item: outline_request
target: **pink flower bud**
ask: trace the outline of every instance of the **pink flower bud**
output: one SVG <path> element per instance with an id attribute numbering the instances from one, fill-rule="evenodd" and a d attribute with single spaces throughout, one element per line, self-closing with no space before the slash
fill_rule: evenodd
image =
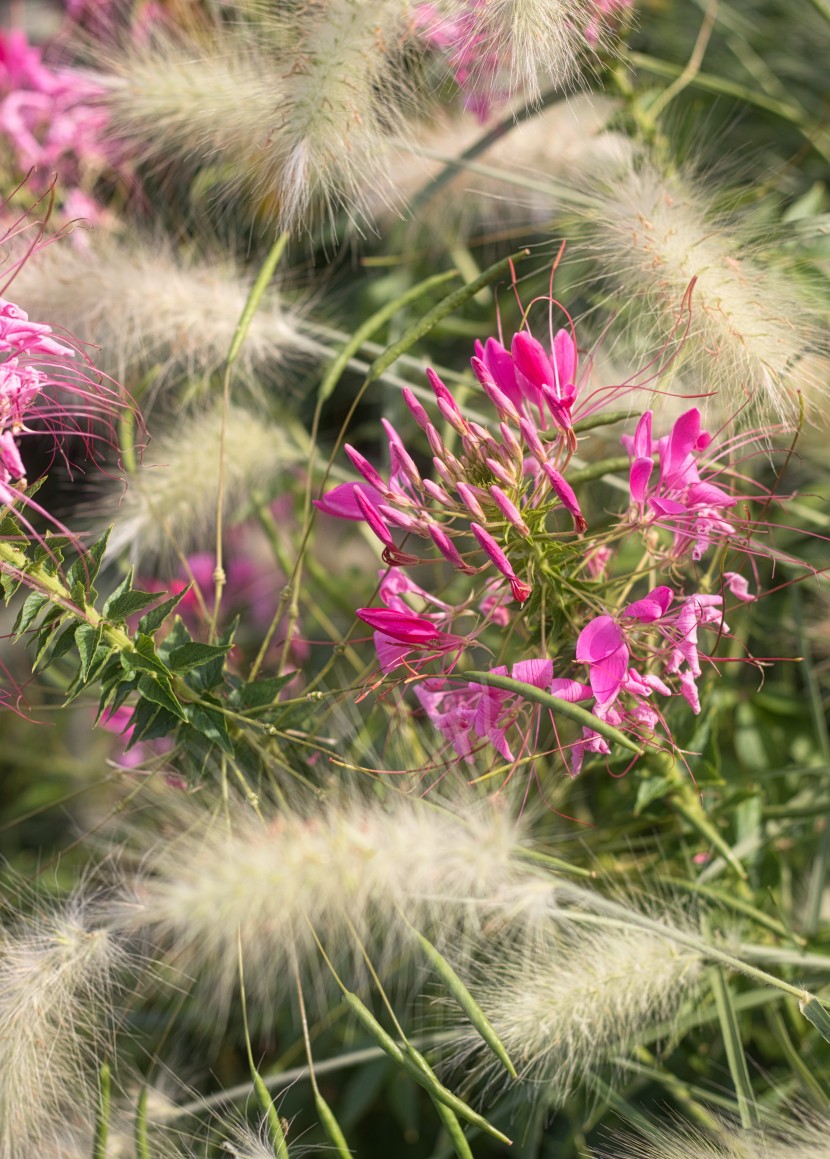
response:
<path id="1" fill-rule="evenodd" d="M 439 396 L 437 400 L 437 406 L 442 416 L 447 422 L 458 434 L 463 435 L 467 433 L 467 424 L 454 405 L 450 405 L 443 397 Z"/>
<path id="2" fill-rule="evenodd" d="M 525 602 L 532 590 L 530 585 L 518 579 L 506 555 L 493 538 L 484 528 L 475 523 L 471 523 L 471 529 L 480 545 L 494 565 L 509 582 L 514 598 L 519 602 Z"/>
<path id="3" fill-rule="evenodd" d="M 416 422 L 425 431 L 429 423 L 429 416 L 410 388 L 404 386 L 402 393 L 404 401 Z"/>
<path id="4" fill-rule="evenodd" d="M 546 462 L 543 462 L 542 468 L 552 488 L 562 503 L 572 516 L 575 530 L 580 534 L 586 530 L 587 524 L 581 512 L 575 493 L 563 476 Z"/>
<path id="5" fill-rule="evenodd" d="M 515 485 L 515 478 L 510 475 L 498 461 L 490 457 L 485 459 L 486 465 L 491 472 L 504 486 L 511 487 Z"/>
<path id="6" fill-rule="evenodd" d="M 476 574 L 477 568 L 465 563 L 449 536 L 436 524 L 430 523 L 427 529 L 435 545 L 441 553 L 453 566 L 469 575 Z"/>
<path id="7" fill-rule="evenodd" d="M 446 447 L 437 430 L 431 423 L 428 423 L 425 429 L 430 448 L 434 456 L 443 459 L 447 452 Z"/>
<path id="8" fill-rule="evenodd" d="M 454 502 L 447 492 L 432 480 L 426 479 L 423 483 L 423 487 L 425 492 L 428 496 L 444 506 L 451 507 L 455 506 Z"/>
<path id="9" fill-rule="evenodd" d="M 360 489 L 356 487 L 354 497 L 365 521 L 374 533 L 386 547 L 396 549 L 391 533 L 379 511 L 364 495 Z"/>
<path id="10" fill-rule="evenodd" d="M 537 431 L 534 425 L 526 419 L 522 418 L 519 424 L 521 433 L 528 448 L 533 456 L 541 463 L 547 460 L 546 453 Z"/>
<path id="11" fill-rule="evenodd" d="M 507 520 L 525 536 L 530 534 L 529 530 L 521 516 L 520 512 L 505 493 L 496 485 L 490 486 L 490 493 L 496 505 Z"/>
<path id="12" fill-rule="evenodd" d="M 486 522 L 486 516 L 476 496 L 475 492 L 471 486 L 463 482 L 459 482 L 456 487 L 457 492 L 462 501 L 469 511 L 474 515 L 476 519 Z"/>
<path id="13" fill-rule="evenodd" d="M 471 361 L 472 368 L 477 378 L 502 419 L 507 418 L 518 424 L 520 415 L 509 398 L 499 387 L 485 364 L 480 358 L 474 357 Z"/>
<path id="14" fill-rule="evenodd" d="M 352 464 L 361 476 L 372 486 L 386 495 L 390 492 L 388 487 L 376 469 L 354 448 L 346 443 L 344 449 Z"/>

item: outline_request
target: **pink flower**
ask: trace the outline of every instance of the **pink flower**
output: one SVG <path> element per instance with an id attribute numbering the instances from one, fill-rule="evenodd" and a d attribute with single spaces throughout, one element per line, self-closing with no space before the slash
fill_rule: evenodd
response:
<path id="1" fill-rule="evenodd" d="M 721 517 L 721 510 L 735 505 L 736 499 L 712 482 L 701 479 L 697 456 L 709 447 L 712 436 L 701 430 L 699 409 L 692 408 L 677 419 L 670 434 L 654 443 L 652 439 L 652 413 L 647 410 L 640 419 L 633 437 L 625 435 L 621 439 L 632 460 L 629 483 L 636 521 L 642 525 L 654 523 L 669 526 L 674 532 L 673 554 L 678 557 L 690 550 L 693 560 L 699 560 L 708 548 L 713 537 L 721 538 L 734 532 L 734 528 Z M 657 459 L 659 464 L 656 482 L 653 478 Z"/>
<path id="2" fill-rule="evenodd" d="M 363 521 L 364 517 L 363 509 L 358 505 L 355 492 L 359 490 L 367 501 L 377 508 L 383 500 L 381 492 L 367 483 L 360 483 L 348 482 L 334 488 L 319 499 L 313 500 L 314 506 L 325 514 L 346 520 Z"/>
<path id="3" fill-rule="evenodd" d="M 590 685 L 599 707 L 609 704 L 615 700 L 623 684 L 628 668 L 628 651 L 622 630 L 611 616 L 603 615 L 590 621 L 579 635 L 576 646 L 576 661 L 589 665 Z"/>

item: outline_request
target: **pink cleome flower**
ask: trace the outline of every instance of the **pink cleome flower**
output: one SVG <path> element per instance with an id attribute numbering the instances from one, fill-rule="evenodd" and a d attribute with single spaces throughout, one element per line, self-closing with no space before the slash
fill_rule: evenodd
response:
<path id="1" fill-rule="evenodd" d="M 388 480 L 351 445 L 344 448 L 361 481 L 337 486 L 315 502 L 319 510 L 336 517 L 364 521 L 383 545 L 383 560 L 398 567 L 422 562 L 411 548 L 414 536 L 427 541 L 456 569 L 468 575 L 492 565 L 507 582 L 516 602 L 525 602 L 533 587 L 523 574 L 534 555 L 533 533 L 549 534 L 545 522 L 548 512 L 564 511 L 578 535 L 587 529 L 576 495 L 563 474 L 575 446 L 572 411 L 576 396 L 576 347 L 570 334 L 562 329 L 554 338 L 551 356 L 528 334 L 515 335 L 510 353 L 492 338 L 478 349 L 471 366 L 494 409 L 498 434 L 467 418 L 449 389 L 433 370 L 426 371 L 440 416 L 458 436 L 457 450 L 450 451 L 422 404 L 408 387 L 403 390 L 404 403 L 425 434 L 432 453 L 436 479 L 424 479 L 394 426 L 382 419 L 388 445 L 390 468 Z M 460 540 L 471 535 L 486 560 L 475 565 Z M 407 544 L 399 546 L 395 536 L 402 531 L 410 534 Z"/>

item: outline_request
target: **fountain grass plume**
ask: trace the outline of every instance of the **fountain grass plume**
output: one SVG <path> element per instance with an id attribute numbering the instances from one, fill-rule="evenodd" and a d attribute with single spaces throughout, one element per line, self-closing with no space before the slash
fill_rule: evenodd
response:
<path id="1" fill-rule="evenodd" d="M 589 1079 L 594 1070 L 641 1039 L 645 1028 L 670 1020 L 695 989 L 703 961 L 699 954 L 637 925 L 635 914 L 631 925 L 614 928 L 585 926 L 569 921 L 567 911 L 551 907 L 546 924 L 537 919 L 528 933 L 520 927 L 518 938 L 509 924 L 489 942 L 467 948 L 468 960 L 458 969 L 514 1063 L 521 1080 L 546 1084 L 559 1102 L 578 1083 Z M 462 1023 L 452 1064 L 483 1084 L 500 1081 L 502 1074 L 470 1028 Z M 678 924 L 677 914 L 666 915 L 667 933 Z M 589 893 L 579 892 L 590 907 Z"/>
<path id="2" fill-rule="evenodd" d="M 126 966 L 126 953 L 98 919 L 93 905 L 76 900 L 61 909 L 56 907 L 19 920 L 0 934 L 0 1158 L 11 1159 L 54 1153 L 50 1148 L 78 1107 L 94 1113 L 96 1082 L 89 1058 L 105 1045 L 112 1018 L 112 1000 L 116 975 Z"/>
<path id="3" fill-rule="evenodd" d="M 365 188 L 388 183 L 380 144 L 389 133 L 403 131 L 402 109 L 412 97 L 402 56 L 408 37 L 408 4 L 401 0 L 308 0 L 281 13 L 274 6 L 252 5 L 235 21 L 218 22 L 191 42 L 157 34 L 143 44 L 132 44 L 110 64 L 112 76 L 108 99 L 115 133 L 146 160 L 166 165 L 174 160 L 203 171 L 199 181 L 235 201 L 241 191 L 252 199 L 254 213 L 276 221 L 280 230 L 297 231 L 307 227 L 309 211 L 321 203 L 330 213 L 342 206 L 350 217 L 359 217 Z"/>
<path id="4" fill-rule="evenodd" d="M 529 103 L 538 102 L 542 87 L 564 88 L 574 83 L 587 59 L 586 29 L 590 27 L 604 40 L 602 25 L 595 22 L 596 6 L 593 0 L 487 0 L 486 4 L 472 0 L 438 0 L 432 6 L 442 19 L 452 21 L 466 31 L 470 42 L 453 43 L 453 52 L 464 54 L 464 62 L 475 78 L 477 67 L 487 79 L 495 69 L 497 82 L 504 82 L 506 92 L 493 96 L 521 94 Z"/>
<path id="5" fill-rule="evenodd" d="M 748 218 L 721 209 L 701 179 L 688 170 L 670 170 L 652 157 L 632 152 L 600 187 L 590 176 L 585 186 L 592 189 L 592 206 L 583 212 L 585 247 L 593 253 L 599 275 L 610 285 L 623 320 L 637 337 L 647 339 L 653 349 L 664 345 L 669 336 L 686 334 L 680 361 L 700 392 L 719 392 L 718 404 L 728 414 L 749 403 L 764 418 L 792 419 L 798 412 L 797 391 L 817 409 L 826 390 L 826 368 L 827 341 L 821 325 L 821 312 L 798 269 L 775 266 L 761 260 Z"/>
<path id="6" fill-rule="evenodd" d="M 706 1133 L 698 1126 L 685 1122 L 675 1122 L 669 1127 L 655 1125 L 648 1139 L 627 1135 L 596 1152 L 596 1159 L 830 1159 L 830 1141 L 826 1121 L 811 1115 L 797 1120 L 779 1114 L 773 1116 L 773 1122 L 758 1130 L 742 1130 L 737 1125 L 724 1121 L 718 1122 L 717 1133 Z"/>
<path id="7" fill-rule="evenodd" d="M 97 344 L 96 364 L 115 378 L 132 386 L 151 374 L 153 391 L 183 381 L 205 379 L 222 368 L 250 288 L 248 277 L 230 259 L 217 257 L 187 258 L 163 240 L 120 239 L 99 230 L 82 250 L 67 244 L 51 245 L 34 254 L 16 276 L 15 287 L 32 313 L 46 318 L 84 341 Z M 299 310 L 284 304 L 277 290 L 267 293 L 252 321 L 234 373 L 251 386 L 263 372 L 285 376 L 285 369 L 310 352 L 298 329 Z"/>
<path id="8" fill-rule="evenodd" d="M 396 147 L 393 161 L 398 198 L 406 208 L 415 203 L 414 226 L 434 238 L 437 229 L 445 240 L 511 224 L 536 226 L 549 223 L 556 207 L 556 195 L 546 187 L 546 181 L 567 181 L 575 164 L 583 172 L 598 171 L 617 158 L 619 136 L 605 129 L 619 103 L 603 96 L 579 94 L 550 104 L 522 121 L 503 122 L 503 129 L 471 163 L 462 158 L 486 133 L 468 114 L 446 113 L 412 128 L 409 139 Z M 395 210 L 378 197 L 371 202 L 372 214 L 381 226 L 391 227 Z M 445 168 L 452 173 L 448 181 L 442 177 Z"/>
<path id="9" fill-rule="evenodd" d="M 167 424 L 167 430 L 146 448 L 141 466 L 129 477 L 127 491 L 109 498 L 103 518 L 116 523 L 109 542 L 112 554 L 124 552 L 145 566 L 155 560 L 171 560 L 193 550 L 204 549 L 215 527 L 222 432 L 225 442 L 224 507 L 230 521 L 239 521 L 250 508 L 251 497 L 256 493 L 271 499 L 278 479 L 303 457 L 302 451 L 289 441 L 285 428 L 232 404 L 225 417 L 219 404 Z M 102 502 L 98 500 L 93 511 L 98 522 L 102 522 Z"/>
<path id="10" fill-rule="evenodd" d="M 228 815 L 206 815 L 196 802 L 181 801 L 170 820 L 171 831 L 153 843 L 139 830 L 135 839 L 144 850 L 134 890 L 134 904 L 125 907 L 125 922 L 171 954 L 176 965 L 208 990 L 217 1005 L 225 1008 L 236 988 L 240 945 L 249 999 L 268 1010 L 289 982 L 292 958 L 318 975 L 320 961 L 314 935 L 349 976 L 359 953 L 355 932 L 366 942 L 379 967 L 389 966 L 405 946 L 412 948 L 411 922 L 431 936 L 446 937 L 466 926 L 476 928 L 504 890 L 533 874 L 517 853 L 524 826 L 492 802 L 466 803 L 462 809 L 406 796 L 391 796 L 385 805 L 360 793 L 343 794 L 341 799 L 307 809 L 292 807 L 258 816 L 248 806 L 234 805 Z"/>

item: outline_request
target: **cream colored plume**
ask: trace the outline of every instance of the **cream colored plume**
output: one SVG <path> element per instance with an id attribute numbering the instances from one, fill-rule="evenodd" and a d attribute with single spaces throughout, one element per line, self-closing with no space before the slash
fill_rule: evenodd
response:
<path id="1" fill-rule="evenodd" d="M 106 501 L 97 500 L 94 511 L 97 522 L 115 522 L 109 543 L 110 554 L 126 553 L 130 558 L 145 565 L 159 559 L 172 560 L 192 551 L 213 548 L 209 538 L 214 535 L 220 482 L 219 460 L 224 457 L 223 506 L 225 524 L 230 527 L 249 511 L 253 495 L 273 499 L 279 480 L 291 467 L 303 461 L 303 452 L 289 439 L 284 426 L 233 404 L 224 416 L 222 404 L 215 404 L 211 409 L 182 417 L 154 418 L 161 431 L 151 439 L 138 470 L 127 477 L 126 490 L 112 491 Z"/>
<path id="2" fill-rule="evenodd" d="M 763 416 L 790 419 L 798 414 L 798 391 L 815 407 L 820 407 L 827 390 L 827 342 L 818 305 L 805 288 L 796 266 L 788 269 L 762 262 L 751 236 L 751 224 L 739 215 L 722 212 L 701 180 L 686 171 L 668 171 L 651 157 L 631 155 L 602 182 L 589 178 L 583 182 L 594 203 L 584 211 L 584 243 L 596 262 L 597 273 L 614 290 L 611 303 L 639 347 L 643 361 L 660 346 L 681 346 L 676 365 L 682 367 L 686 385 L 699 393 L 717 392 L 716 405 L 729 415 L 748 403 Z"/>
<path id="3" fill-rule="evenodd" d="M 67 1130 L 75 1121 L 77 1113 L 93 1116 L 96 1099 L 97 1079 L 90 1054 L 103 1045 L 112 1017 L 111 1004 L 115 977 L 124 964 L 124 954 L 107 930 L 97 925 L 93 914 L 78 903 L 19 920 L 15 927 L 0 932 L 0 1158 L 7 1159 L 33 1159 L 37 1155 L 54 1154 Z"/>
<path id="4" fill-rule="evenodd" d="M 33 254 L 15 277 L 14 289 L 33 316 L 48 318 L 51 324 L 98 348 L 89 351 L 95 365 L 132 389 L 148 375 L 152 388 L 174 381 L 203 380 L 223 366 L 253 279 L 227 259 L 189 259 L 173 250 L 169 243 L 119 239 L 102 231 L 93 233 L 83 248 L 74 247 L 69 240 L 60 240 Z M 297 332 L 298 312 L 284 303 L 277 291 L 268 292 L 254 316 L 234 372 L 251 382 L 255 373 L 286 376 L 287 367 L 308 353 L 308 345 Z"/>

